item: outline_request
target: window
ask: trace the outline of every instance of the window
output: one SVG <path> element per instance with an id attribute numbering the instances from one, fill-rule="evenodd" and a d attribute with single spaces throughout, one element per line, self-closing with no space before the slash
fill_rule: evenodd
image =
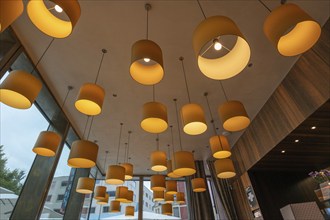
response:
<path id="1" fill-rule="evenodd" d="M 57 196 L 57 202 L 59 200 L 63 200 L 64 196 L 64 194 L 61 194 Z"/>
<path id="2" fill-rule="evenodd" d="M 49 202 L 51 200 L 52 196 L 50 195 L 48 195 L 46 199 L 46 202 Z"/>
<path id="3" fill-rule="evenodd" d="M 115 197 L 115 191 L 108 191 L 109 197 Z"/>
<path id="4" fill-rule="evenodd" d="M 62 181 L 61 184 L 62 188 L 63 187 L 68 185 L 68 181 Z"/>
<path id="5" fill-rule="evenodd" d="M 105 213 L 109 212 L 109 206 L 104 206 L 103 209 L 103 213 Z"/>
<path id="6" fill-rule="evenodd" d="M 91 213 L 95 213 L 95 207 L 91 207 L 90 212 Z"/>

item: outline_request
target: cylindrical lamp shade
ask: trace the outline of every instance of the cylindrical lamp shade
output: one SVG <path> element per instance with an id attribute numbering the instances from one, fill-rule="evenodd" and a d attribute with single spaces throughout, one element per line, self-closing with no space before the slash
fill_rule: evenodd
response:
<path id="1" fill-rule="evenodd" d="M 198 63 L 199 68 L 202 73 L 206 76 L 212 79 L 218 80 L 222 80 L 230 78 L 238 74 L 245 68 L 249 61 L 250 57 L 250 48 L 245 38 L 237 26 L 234 21 L 227 17 L 223 16 L 213 16 L 204 20 L 198 25 L 193 34 L 193 46 Z M 220 38 L 221 42 L 221 37 L 226 35 L 232 36 L 236 37 L 236 42 L 233 48 L 229 48 L 229 52 L 222 56 L 218 56 L 215 58 L 204 57 L 205 51 L 205 47 L 216 39 Z"/>
<path id="2" fill-rule="evenodd" d="M 195 178 L 191 180 L 192 184 L 192 187 L 194 192 L 202 192 L 206 191 L 206 186 L 205 179 L 201 178 Z"/>
<path id="3" fill-rule="evenodd" d="M 116 188 L 115 199 L 115 200 L 121 202 L 125 202 L 127 199 L 128 187 L 124 186 L 119 186 Z"/>
<path id="4" fill-rule="evenodd" d="M 125 211 L 125 216 L 134 216 L 135 209 L 134 206 L 126 206 Z"/>
<path id="5" fill-rule="evenodd" d="M 121 202 L 117 201 L 114 200 L 110 202 L 110 207 L 109 212 L 112 213 L 117 213 L 121 211 L 120 208 L 120 203 Z"/>
<path id="6" fill-rule="evenodd" d="M 172 166 L 172 160 L 167 160 L 167 176 L 171 178 L 180 178 L 180 176 L 179 176 L 175 174 L 174 174 Z"/>
<path id="7" fill-rule="evenodd" d="M 120 165 L 125 168 L 125 180 L 129 180 L 133 178 L 133 165 L 130 163 L 124 163 L 120 164 Z"/>
<path id="8" fill-rule="evenodd" d="M 45 4 L 45 1 L 41 0 L 29 0 L 27 7 L 27 11 L 28 15 L 32 22 L 39 30 L 48 35 L 55 38 L 64 38 L 70 35 L 80 16 L 81 12 L 80 6 L 78 0 L 69 0 L 71 1 L 63 0 L 50 0 L 56 5 L 57 5 L 63 9 L 63 11 L 69 19 L 69 21 L 63 20 L 56 16 L 55 16 L 57 12 L 52 13 Z"/>
<path id="9" fill-rule="evenodd" d="M 162 214 L 165 215 L 172 215 L 172 205 L 168 203 L 164 204 L 162 204 Z"/>
<path id="10" fill-rule="evenodd" d="M 76 191 L 77 193 L 86 194 L 91 194 L 93 192 L 95 181 L 94 179 L 87 177 L 81 177 L 78 179 L 77 188 L 76 186 Z"/>
<path id="11" fill-rule="evenodd" d="M 71 147 L 70 153 L 69 155 L 68 164 L 70 167 L 77 168 L 90 168 L 95 166 L 98 153 L 98 146 L 97 144 L 90 141 L 84 140 L 76 140 L 78 141 L 74 141 Z"/>
<path id="12" fill-rule="evenodd" d="M 4 1 L 0 1 L 0 33 L 2 32 L 16 20 L 22 13 L 24 9 L 23 1 L 21 0 L 11 1 L 13 0 L 6 0 Z"/>
<path id="13" fill-rule="evenodd" d="M 165 189 L 165 176 L 161 175 L 155 175 L 151 176 L 151 190 L 156 191 L 164 191 Z"/>
<path id="14" fill-rule="evenodd" d="M 205 122 L 204 112 L 201 106 L 197 104 L 190 103 L 185 105 L 181 108 L 181 113 L 183 125 L 183 129 L 186 134 L 193 135 L 198 135 L 204 133 L 207 129 L 206 120 Z"/>
<path id="15" fill-rule="evenodd" d="M 19 109 L 26 109 L 30 108 L 37 97 L 42 87 L 42 83 L 33 75 L 22 70 L 13 70 L 9 74 L 0 85 L 0 101 L 5 104 L 11 107 Z"/>
<path id="16" fill-rule="evenodd" d="M 177 192 L 176 197 L 176 203 L 181 204 L 185 203 L 185 194 L 182 192 Z"/>
<path id="17" fill-rule="evenodd" d="M 141 125 L 142 129 L 148 132 L 153 133 L 160 133 L 166 130 L 168 126 L 167 110 L 166 106 L 158 102 L 148 102 L 143 105 L 143 118 L 140 125 Z"/>
<path id="18" fill-rule="evenodd" d="M 86 115 L 94 116 L 100 114 L 102 110 L 103 103 L 105 95 L 105 93 L 104 89 L 96 84 L 90 83 L 85 83 L 80 89 L 77 99 L 75 103 L 75 106 L 78 111 Z"/>
<path id="19" fill-rule="evenodd" d="M 157 202 L 161 201 L 164 201 L 164 195 L 165 195 L 164 191 L 153 191 L 153 200 L 155 201 L 159 201 Z"/>
<path id="20" fill-rule="evenodd" d="M 134 192 L 132 190 L 128 190 L 127 192 L 127 196 L 125 201 L 123 202 L 126 203 L 132 203 L 133 202 Z"/>
<path id="21" fill-rule="evenodd" d="M 166 181 L 166 194 L 171 194 L 173 195 L 177 193 L 177 181 L 173 180 L 170 180 Z"/>
<path id="22" fill-rule="evenodd" d="M 61 141 L 61 136 L 54 132 L 50 131 L 42 131 L 39 135 L 37 140 L 33 148 L 33 152 L 39 155 L 44 156 L 50 157 L 55 156 L 57 149 Z"/>
<path id="23" fill-rule="evenodd" d="M 227 158 L 231 156 L 231 149 L 228 141 L 226 137 L 222 135 L 215 135 L 217 136 L 212 136 L 209 140 L 209 142 L 213 157 L 218 159 Z"/>
<path id="24" fill-rule="evenodd" d="M 171 194 L 165 193 L 164 199 L 165 201 L 165 203 L 173 203 L 174 201 L 174 194 Z"/>
<path id="25" fill-rule="evenodd" d="M 123 184 L 125 179 L 125 168 L 119 165 L 110 165 L 108 168 L 106 175 L 106 180 L 105 180 L 107 184 L 118 185 Z"/>
<path id="26" fill-rule="evenodd" d="M 104 186 L 97 186 L 94 193 L 94 198 L 97 200 L 105 199 L 106 197 L 106 193 L 107 195 L 106 190 L 107 188 Z"/>
<path id="27" fill-rule="evenodd" d="M 216 172 L 218 178 L 225 179 L 231 178 L 235 176 L 236 174 L 234 166 L 232 160 L 228 158 L 224 159 L 220 159 L 215 161 L 214 164 Z"/>
<path id="28" fill-rule="evenodd" d="M 132 49 L 132 53 L 130 69 L 130 73 L 133 79 L 139 83 L 146 85 L 153 85 L 161 81 L 164 75 L 163 60 L 161 48 L 154 42 L 149 40 L 139 40 L 133 44 Z"/>
<path id="29" fill-rule="evenodd" d="M 174 153 L 174 169 L 173 171 L 175 175 L 182 176 L 189 176 L 194 174 L 195 173 L 196 173 L 195 163 L 193 153 L 186 151 L 179 151 Z"/>
<path id="30" fill-rule="evenodd" d="M 294 4 L 288 3 L 280 6 L 272 11 L 266 19 L 264 23 L 264 32 L 266 36 L 274 45 L 282 56 L 294 56 L 303 53 L 312 47 L 316 43 L 319 38 L 321 34 L 321 27 L 317 22 L 298 6 Z"/>
<path id="31" fill-rule="evenodd" d="M 151 170 L 156 171 L 154 172 L 159 172 L 166 171 L 167 169 L 167 160 L 166 153 L 163 151 L 153 151 L 151 154 L 150 158 L 151 162 Z"/>
<path id="32" fill-rule="evenodd" d="M 234 132 L 242 130 L 246 128 L 250 124 L 250 120 L 249 116 L 248 116 L 244 106 L 241 102 L 237 101 L 228 101 L 223 104 L 219 106 L 218 110 L 219 116 L 223 123 L 223 127 L 228 131 Z"/>
<path id="33" fill-rule="evenodd" d="M 99 199 L 95 202 L 100 205 L 104 205 L 108 204 L 109 198 L 109 194 L 107 193 L 105 193 L 105 197 L 101 199 Z"/>

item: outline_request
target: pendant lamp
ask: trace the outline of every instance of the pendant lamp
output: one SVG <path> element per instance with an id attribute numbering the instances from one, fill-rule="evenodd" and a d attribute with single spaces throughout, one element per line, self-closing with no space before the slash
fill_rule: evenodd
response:
<path id="1" fill-rule="evenodd" d="M 173 195 L 177 193 L 177 181 L 173 180 L 167 180 L 166 183 L 166 194 L 171 194 Z"/>
<path id="2" fill-rule="evenodd" d="M 122 203 L 132 203 L 133 202 L 134 192 L 132 190 L 128 190 L 127 192 L 127 196 L 125 201 Z"/>
<path id="3" fill-rule="evenodd" d="M 206 17 L 200 4 L 199 1 L 197 1 L 204 16 L 204 20 L 197 26 L 193 34 L 193 47 L 200 71 L 206 76 L 212 79 L 218 80 L 222 80 L 230 78 L 240 73 L 245 68 L 249 61 L 250 57 L 250 48 L 245 38 L 233 20 L 224 16 L 214 16 L 207 18 Z M 235 45 L 231 48 L 225 47 L 224 38 L 228 38 L 229 35 L 236 40 Z M 210 57 L 209 50 L 213 47 L 216 51 L 222 48 L 227 51 L 223 53 L 218 52 L 217 54 Z"/>
<path id="4" fill-rule="evenodd" d="M 54 3 L 54 7 L 48 8 L 46 4 L 49 1 L 37 0 L 30 0 L 27 5 L 27 13 L 30 19 L 35 26 L 41 31 L 45 34 L 55 38 L 65 38 L 71 34 L 80 16 L 81 12 L 80 6 L 78 0 L 72 0 L 68 1 L 66 0 L 50 0 Z M 68 20 L 61 19 L 60 13 L 61 13 L 65 13 L 68 18 Z M 54 9 L 56 10 L 54 13 Z"/>
<path id="5" fill-rule="evenodd" d="M 163 132 L 168 128 L 167 110 L 166 106 L 161 103 L 153 101 L 152 102 L 148 102 L 143 105 L 143 116 L 142 120 L 140 124 L 143 130 L 144 130 L 151 133 L 159 133 Z"/>
<path id="6" fill-rule="evenodd" d="M 125 216 L 134 216 L 134 212 L 135 210 L 134 206 L 126 206 L 125 211 Z"/>
<path id="7" fill-rule="evenodd" d="M 172 215 L 172 205 L 168 203 L 164 204 L 162 204 L 162 214 L 165 215 Z"/>
<path id="8" fill-rule="evenodd" d="M 192 184 L 193 192 L 202 192 L 206 191 L 206 186 L 205 179 L 201 178 L 194 178 L 194 180 L 193 178 L 191 182 Z"/>
<path id="9" fill-rule="evenodd" d="M 76 186 L 76 191 L 77 193 L 86 194 L 91 194 L 93 192 L 95 181 L 96 180 L 88 177 L 81 177 L 78 179 L 77 188 Z"/>
<path id="10" fill-rule="evenodd" d="M 169 159 L 167 161 L 167 176 L 171 178 L 179 178 L 182 176 L 179 176 L 175 174 L 174 175 L 173 168 L 173 162 L 170 155 L 171 155 L 170 148 L 168 144 L 168 151 Z M 171 134 L 172 148 L 174 154 L 174 144 L 173 131 L 173 127 L 171 124 L 170 128 L 171 130 Z"/>
<path id="11" fill-rule="evenodd" d="M 106 198 L 106 196 L 110 197 L 109 196 L 106 191 L 108 189 L 104 186 L 101 185 L 103 185 L 103 181 L 102 184 L 99 186 L 97 186 L 94 192 L 94 199 L 99 200 L 104 200 L 101 202 L 104 202 L 106 201 L 107 204 L 108 200 Z M 105 158 L 103 168 L 105 171 L 107 157 L 108 153 L 108 151 L 105 151 Z"/>
<path id="12" fill-rule="evenodd" d="M 108 204 L 109 198 L 109 194 L 107 193 L 105 193 L 104 198 L 99 199 L 95 202 L 100 205 L 104 205 Z"/>
<path id="13" fill-rule="evenodd" d="M 128 141 L 129 142 L 125 143 L 126 148 L 125 146 L 125 154 L 124 159 L 125 157 L 125 162 L 120 165 L 125 168 L 125 180 L 129 180 L 133 178 L 133 164 L 129 163 L 129 161 L 131 158 L 129 156 L 129 150 L 130 144 L 129 146 L 130 136 L 132 132 L 130 131 L 128 131 Z"/>
<path id="14" fill-rule="evenodd" d="M 125 179 L 125 169 L 123 166 L 117 165 L 110 165 L 108 168 L 106 175 L 106 183 L 114 185 L 120 185 L 124 183 Z M 123 123 L 120 123 L 119 142 L 118 144 L 117 157 L 116 163 L 118 164 L 119 162 L 119 154 L 121 138 L 122 130 Z"/>
<path id="15" fill-rule="evenodd" d="M 164 193 L 165 195 L 164 191 L 153 191 L 153 201 L 157 202 L 164 201 Z"/>
<path id="16" fill-rule="evenodd" d="M 174 194 L 171 194 L 165 193 L 164 198 L 165 203 L 170 203 L 171 205 L 174 201 Z"/>
<path id="17" fill-rule="evenodd" d="M 96 84 L 98 79 L 102 64 L 104 56 L 107 51 L 106 49 L 102 49 L 102 56 L 98 70 L 95 81 L 94 83 L 87 83 L 83 84 L 79 91 L 77 99 L 75 103 L 75 106 L 78 111 L 86 115 L 90 115 L 94 116 L 100 114 L 102 110 L 103 103 L 105 95 L 105 93 L 104 89 L 100 86 Z"/>
<path id="18" fill-rule="evenodd" d="M 164 191 L 165 189 L 165 177 L 166 176 L 162 175 L 156 174 L 158 175 L 152 175 L 151 178 L 151 190 L 156 191 Z"/>
<path id="19" fill-rule="evenodd" d="M 166 171 L 167 169 L 167 163 L 166 154 L 164 151 L 160 151 L 159 148 L 159 138 L 157 134 L 157 140 L 156 138 L 157 146 L 157 150 L 152 152 L 150 157 L 151 163 L 151 170 L 156 171 L 154 172 L 159 172 Z"/>
<path id="20" fill-rule="evenodd" d="M 115 199 L 115 200 L 121 202 L 125 202 L 127 199 L 128 187 L 124 186 L 119 186 L 116 188 Z"/>
<path id="21" fill-rule="evenodd" d="M 182 192 L 177 192 L 176 197 L 176 203 L 180 204 L 184 204 L 185 202 L 185 194 Z"/>
<path id="22" fill-rule="evenodd" d="M 232 160 L 228 158 L 224 159 L 219 159 L 214 162 L 214 164 L 216 172 L 218 178 L 222 179 L 226 179 L 234 177 L 236 174 L 234 166 Z"/>
<path id="23" fill-rule="evenodd" d="M 321 28 L 319 24 L 309 15 L 298 6 L 294 4 L 288 3 L 280 6 L 273 10 L 266 19 L 264 23 L 264 32 L 269 41 L 275 46 L 280 54 L 284 56 L 295 56 L 303 53 L 310 49 L 318 40 L 321 34 Z"/>
<path id="24" fill-rule="evenodd" d="M 117 213 L 121 211 L 120 209 L 121 205 L 120 207 L 120 203 L 121 202 L 117 201 L 114 200 L 110 202 L 110 207 L 109 212 L 112 213 Z"/>
<path id="25" fill-rule="evenodd" d="M 6 0 L 4 1 L 0 1 L 0 33 L 2 32 L 16 20 L 22 13 L 24 9 L 23 1 L 21 0 L 11 1 L 13 0 Z"/>
<path id="26" fill-rule="evenodd" d="M 186 75 L 183 60 L 185 59 L 182 57 L 178 58 L 181 62 L 187 92 L 189 103 L 189 104 L 184 105 L 181 109 L 181 113 L 183 125 L 183 129 L 186 134 L 193 135 L 198 135 L 204 133 L 207 129 L 206 120 L 205 122 L 204 112 L 202 108 L 199 104 L 191 103 L 189 90 Z"/>
<path id="27" fill-rule="evenodd" d="M 154 42 L 148 39 L 148 13 L 151 8 L 151 4 L 145 4 L 145 8 L 147 12 L 147 34 L 146 39 L 135 42 L 132 47 L 131 63 L 130 68 L 130 74 L 133 79 L 139 83 L 146 85 L 153 85 L 159 83 L 162 79 L 164 75 L 163 58 L 161 48 Z"/>

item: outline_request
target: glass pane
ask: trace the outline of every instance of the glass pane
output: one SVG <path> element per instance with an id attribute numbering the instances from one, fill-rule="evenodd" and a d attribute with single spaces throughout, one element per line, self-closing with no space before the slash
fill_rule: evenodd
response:
<path id="1" fill-rule="evenodd" d="M 17 41 L 11 29 L 9 28 L 8 27 L 5 31 L 0 34 L 0 62 L 3 58 L 16 43 Z"/>

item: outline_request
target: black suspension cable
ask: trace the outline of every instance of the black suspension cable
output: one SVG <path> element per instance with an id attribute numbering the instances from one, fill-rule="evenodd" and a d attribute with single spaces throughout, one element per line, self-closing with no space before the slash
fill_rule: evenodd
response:
<path id="1" fill-rule="evenodd" d="M 152 86 L 153 90 L 153 101 L 155 101 L 155 85 Z"/>
<path id="2" fill-rule="evenodd" d="M 127 162 L 129 162 L 129 161 L 128 158 L 129 160 L 129 155 L 130 141 L 130 136 L 132 132 L 133 131 L 128 131 L 128 138 L 127 145 L 128 143 L 127 150 Z"/>
<path id="3" fill-rule="evenodd" d="M 197 0 L 197 2 L 201 11 L 203 15 L 204 19 L 206 19 L 206 16 L 202 7 L 199 1 L 200 0 Z"/>
<path id="4" fill-rule="evenodd" d="M 119 140 L 118 145 L 117 156 L 116 163 L 117 165 L 119 161 L 119 157 L 120 145 L 121 141 L 122 129 L 123 123 L 120 123 L 120 127 Z"/>
<path id="5" fill-rule="evenodd" d="M 169 160 L 171 160 L 170 151 L 170 146 L 171 145 L 167 144 L 168 150 L 168 154 Z"/>
<path id="6" fill-rule="evenodd" d="M 68 88 L 67 86 L 68 90 L 61 106 L 62 110 L 65 104 L 67 99 L 70 92 L 73 88 L 72 86 L 68 86 Z"/>
<path id="7" fill-rule="evenodd" d="M 90 116 L 88 114 L 87 119 L 84 130 L 83 135 L 82 139 L 83 138 L 85 137 L 85 134 L 87 126 Z"/>
<path id="8" fill-rule="evenodd" d="M 104 57 L 105 53 L 107 53 L 107 50 L 106 49 L 102 49 L 102 56 L 99 66 L 96 78 L 94 84 L 96 84 L 99 76 L 100 71 Z"/>
<path id="9" fill-rule="evenodd" d="M 176 115 L 178 128 L 179 139 L 180 147 L 181 151 L 183 151 L 181 138 L 181 134 L 180 130 L 179 121 L 178 109 L 177 104 L 177 99 L 174 99 L 176 111 Z"/>
<path id="10" fill-rule="evenodd" d="M 172 125 L 170 126 L 171 132 L 171 141 L 172 143 L 173 155 L 175 150 L 174 147 L 174 141 L 173 130 L 173 126 Z"/>
<path id="11" fill-rule="evenodd" d="M 89 138 L 90 134 L 93 122 L 94 118 L 94 116 L 92 116 L 91 124 L 90 125 L 87 137 L 87 141 Z"/>
<path id="12" fill-rule="evenodd" d="M 222 83 L 220 79 L 219 81 L 220 85 L 220 87 L 225 97 L 226 101 L 228 101 L 229 100 L 225 91 Z"/>
<path id="13" fill-rule="evenodd" d="M 157 146 L 157 151 L 159 151 L 159 134 L 157 134 L 156 142 Z"/>
<path id="14" fill-rule="evenodd" d="M 188 98 L 190 104 L 191 102 L 190 96 L 187 80 L 185 70 L 183 61 L 184 59 L 185 58 L 181 56 L 180 58 L 179 56 L 179 60 L 181 61 L 183 73 L 186 87 Z"/>
<path id="15" fill-rule="evenodd" d="M 125 145 L 124 158 L 124 163 L 128 162 L 127 161 L 126 157 L 127 159 L 127 153 L 128 143 L 124 143 Z"/>
<path id="16" fill-rule="evenodd" d="M 151 10 L 151 5 L 149 4 L 145 4 L 145 8 L 147 12 L 146 15 L 146 39 L 148 39 L 148 34 L 149 26 L 148 28 L 149 22 L 149 13 L 148 15 L 150 8 Z"/>
<path id="17" fill-rule="evenodd" d="M 261 0 L 257 0 L 270 12 L 271 12 L 271 9 Z"/>
<path id="18" fill-rule="evenodd" d="M 35 71 L 38 66 L 40 62 L 43 58 L 46 53 L 52 44 L 55 39 L 56 38 L 52 38 L 51 42 L 50 42 L 43 53 L 40 57 L 36 64 L 33 66 L 33 70 L 30 72 L 33 73 Z"/>

